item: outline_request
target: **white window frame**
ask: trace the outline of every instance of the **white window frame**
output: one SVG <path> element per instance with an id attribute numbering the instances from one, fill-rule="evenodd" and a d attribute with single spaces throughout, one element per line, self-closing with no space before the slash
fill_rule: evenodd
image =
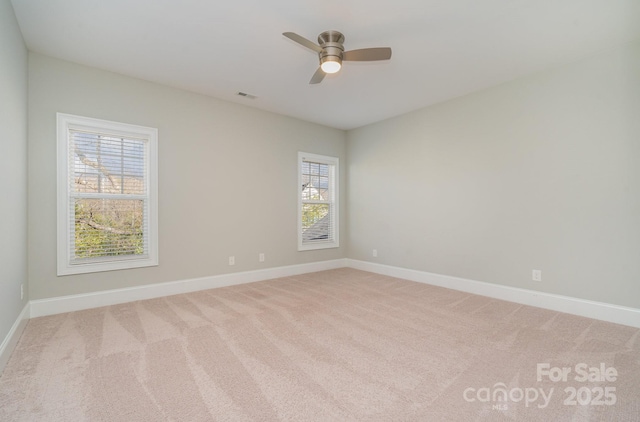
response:
<path id="1" fill-rule="evenodd" d="M 64 275 L 88 273 L 144 267 L 158 265 L 158 171 L 157 166 L 158 130 L 153 128 L 61 113 L 57 113 L 57 272 L 59 276 Z M 78 260 L 73 259 L 74 253 L 71 249 L 73 244 L 71 240 L 75 229 L 75 216 L 71 214 L 70 202 L 73 198 L 70 190 L 69 159 L 69 134 L 70 130 L 84 130 L 92 132 L 138 139 L 143 139 L 147 144 L 145 151 L 145 176 L 147 189 L 145 195 L 148 206 L 145 214 L 147 233 L 147 247 L 148 253 L 142 256 L 120 256 Z"/>
<path id="2" fill-rule="evenodd" d="M 298 177 L 297 190 L 298 194 L 297 217 L 298 251 L 304 251 L 339 247 L 339 159 L 335 157 L 321 155 L 303 152 L 298 152 Z M 332 232 L 329 235 L 329 239 L 325 240 L 303 241 L 302 219 L 302 207 L 304 203 L 310 201 L 303 201 L 302 190 L 303 181 L 302 172 L 302 162 L 307 161 L 329 165 L 329 179 L 330 187 L 329 191 L 331 195 L 328 202 L 333 218 Z"/>

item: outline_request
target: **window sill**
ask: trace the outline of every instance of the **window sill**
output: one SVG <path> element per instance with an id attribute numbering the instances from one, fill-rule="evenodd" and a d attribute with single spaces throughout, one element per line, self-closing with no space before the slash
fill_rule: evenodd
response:
<path id="1" fill-rule="evenodd" d="M 299 245 L 298 246 L 298 251 L 302 251 L 315 250 L 323 249 L 338 248 L 339 246 L 339 242 L 313 242 L 315 243 L 310 243 Z"/>

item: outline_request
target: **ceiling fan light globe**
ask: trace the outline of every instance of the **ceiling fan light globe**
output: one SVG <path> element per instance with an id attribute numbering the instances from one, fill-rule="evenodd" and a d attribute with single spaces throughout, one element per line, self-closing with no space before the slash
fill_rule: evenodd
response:
<path id="1" fill-rule="evenodd" d="M 341 68 L 341 64 L 339 60 L 331 60 L 329 59 L 331 58 L 324 58 L 329 60 L 324 60 L 321 64 L 321 67 L 322 71 L 328 74 L 332 74 L 338 72 Z"/>

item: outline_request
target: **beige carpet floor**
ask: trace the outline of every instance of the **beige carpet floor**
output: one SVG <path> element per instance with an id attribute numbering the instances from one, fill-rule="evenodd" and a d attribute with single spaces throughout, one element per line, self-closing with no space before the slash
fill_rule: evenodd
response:
<path id="1" fill-rule="evenodd" d="M 341 269 L 32 319 L 0 378 L 0 421 L 16 421 L 472 421 L 640 421 L 640 330 L 350 269 Z"/>

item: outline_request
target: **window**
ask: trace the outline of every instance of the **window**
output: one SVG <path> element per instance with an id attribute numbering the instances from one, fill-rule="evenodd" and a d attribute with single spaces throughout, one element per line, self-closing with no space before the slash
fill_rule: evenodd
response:
<path id="1" fill-rule="evenodd" d="M 339 230 L 338 221 L 338 158 L 298 152 L 298 250 L 306 250 L 339 247 L 338 234 Z"/>
<path id="2" fill-rule="evenodd" d="M 158 265 L 157 228 L 157 129 L 57 113 L 58 141 L 58 275 L 85 273 Z"/>

